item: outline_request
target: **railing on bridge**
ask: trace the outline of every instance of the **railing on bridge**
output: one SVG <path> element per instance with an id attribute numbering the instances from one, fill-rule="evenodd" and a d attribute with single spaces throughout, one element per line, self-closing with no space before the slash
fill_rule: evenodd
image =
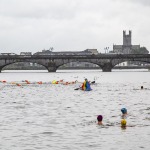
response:
<path id="1" fill-rule="evenodd" d="M 49 58 L 58 59 L 81 59 L 79 58 L 84 59 L 105 59 L 109 58 L 107 59 L 112 58 L 144 58 L 142 57 L 146 58 L 150 58 L 150 54 L 99 54 L 95 55 L 93 54 L 91 55 L 0 55 L 0 59 L 29 59 L 27 58 L 32 59 L 51 59 Z"/>

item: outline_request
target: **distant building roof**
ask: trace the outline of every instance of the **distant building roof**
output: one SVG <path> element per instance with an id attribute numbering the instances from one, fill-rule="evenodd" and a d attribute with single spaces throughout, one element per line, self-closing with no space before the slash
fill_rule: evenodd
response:
<path id="1" fill-rule="evenodd" d="M 20 52 L 20 55 L 32 55 L 32 52 Z"/>
<path id="2" fill-rule="evenodd" d="M 93 54 L 98 54 L 98 53 L 97 49 L 87 49 L 84 51 L 88 51 L 92 53 Z"/>
<path id="3" fill-rule="evenodd" d="M 63 54 L 68 55 L 85 55 L 98 54 L 98 53 L 97 49 L 87 49 L 83 51 L 55 51 L 55 52 L 48 50 L 42 50 L 42 52 L 37 52 L 33 54 L 35 55 L 65 55 Z"/>

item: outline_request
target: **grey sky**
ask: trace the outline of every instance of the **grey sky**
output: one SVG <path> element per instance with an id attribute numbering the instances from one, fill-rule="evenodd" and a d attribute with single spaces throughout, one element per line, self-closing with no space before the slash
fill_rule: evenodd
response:
<path id="1" fill-rule="evenodd" d="M 132 44 L 141 44 L 139 45 L 144 46 L 150 51 L 150 45 L 149 41 L 150 37 L 150 21 L 149 17 L 150 11 L 150 0 L 0 0 L 0 52 L 14 52 L 18 54 L 21 52 L 30 52 L 34 53 L 43 49 L 49 49 L 50 47 L 54 47 L 54 51 L 79 51 L 84 50 L 88 48 L 96 48 L 100 52 L 104 52 L 104 47 L 110 47 L 111 51 L 113 44 L 123 44 L 122 33 L 123 30 L 132 30 Z"/>

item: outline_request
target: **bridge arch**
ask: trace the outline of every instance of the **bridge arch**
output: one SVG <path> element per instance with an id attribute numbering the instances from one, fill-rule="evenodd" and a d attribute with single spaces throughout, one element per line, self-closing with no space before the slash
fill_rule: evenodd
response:
<path id="1" fill-rule="evenodd" d="M 48 70 L 45 65 L 44 65 L 40 63 L 34 62 L 30 60 L 26 60 L 22 61 L 16 61 L 8 62 L 0 66 L 0 72 L 6 67 L 10 65 L 12 65 L 16 63 L 35 63 L 42 66 L 46 69 Z"/>
<path id="2" fill-rule="evenodd" d="M 62 66 L 66 65 L 66 68 L 68 66 L 68 67 L 78 67 L 78 66 L 75 66 L 73 64 L 77 63 L 76 65 L 78 65 L 79 62 L 82 63 L 81 67 L 85 67 L 85 66 L 82 66 L 82 65 L 84 65 L 84 63 L 87 63 L 88 65 L 91 65 L 89 67 L 91 66 L 91 67 L 93 67 L 93 65 L 97 65 L 96 63 L 90 62 L 89 61 L 83 61 L 83 60 L 69 60 L 68 62 L 63 62 L 63 63 L 59 64 L 59 67 L 58 68 L 62 67 Z M 72 63 L 74 63 L 72 64 Z M 70 65 L 69 65 L 70 64 Z"/>
<path id="3" fill-rule="evenodd" d="M 44 66 L 40 64 L 31 62 L 21 61 L 20 62 L 16 62 L 8 64 L 7 64 L 1 69 L 3 70 L 7 70 L 5 69 L 9 70 L 7 69 L 12 70 L 16 69 L 19 70 L 34 70 L 38 69 L 36 70 L 40 69 L 44 70 L 45 68 L 45 70 L 48 69 Z"/>
<path id="4" fill-rule="evenodd" d="M 131 62 L 137 62 L 141 63 L 139 62 L 144 63 L 150 63 L 150 60 L 146 59 L 129 59 L 131 60 L 127 59 L 117 60 L 114 59 L 112 63 L 114 68 L 115 66 L 121 64 L 119 63 L 128 62 L 130 61 Z"/>

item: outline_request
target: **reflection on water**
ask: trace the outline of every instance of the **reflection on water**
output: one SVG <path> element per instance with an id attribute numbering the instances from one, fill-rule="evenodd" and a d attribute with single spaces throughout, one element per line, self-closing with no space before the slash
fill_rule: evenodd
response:
<path id="1" fill-rule="evenodd" d="M 113 149 L 123 150 L 130 149 L 143 149 L 149 150 L 150 144 L 150 103 L 149 99 L 150 95 L 150 87 L 149 72 L 119 72 L 119 71 L 108 73 L 97 71 L 61 71 L 56 73 L 38 72 L 4 72 L 0 74 L 0 80 L 7 80 L 6 84 L 0 82 L 0 115 L 1 113 L 0 122 L 0 149 L 4 150 L 9 149 L 18 150 L 38 150 L 36 149 L 46 150 L 51 149 L 56 150 L 65 149 L 63 150 L 78 149 L 104 149 L 108 150 Z M 79 87 L 81 83 L 65 85 L 59 84 L 58 85 L 50 84 L 50 81 L 55 80 L 76 81 L 82 82 L 86 76 L 91 81 L 95 80 L 97 83 L 91 86 L 93 90 L 89 92 L 86 92 L 78 90 L 73 90 Z M 120 128 L 121 114 L 120 109 L 125 106 L 128 110 L 127 125 L 135 125 L 135 127 L 128 127 L 124 130 Z M 49 82 L 48 84 L 34 84 L 18 86 L 7 83 L 14 82 L 20 82 L 23 80 L 28 80 L 32 82 L 38 81 Z M 97 115 L 103 114 L 103 120 L 104 126 L 98 126 L 96 122 Z M 148 89 L 145 90 L 140 90 L 141 85 Z"/>

